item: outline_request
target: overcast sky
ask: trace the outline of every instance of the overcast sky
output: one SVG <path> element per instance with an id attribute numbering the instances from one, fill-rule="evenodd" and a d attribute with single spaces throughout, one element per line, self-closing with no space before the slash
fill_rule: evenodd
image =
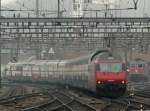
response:
<path id="1" fill-rule="evenodd" d="M 112 11 L 113 16 L 117 16 L 132 17 L 137 17 L 150 16 L 150 0 L 139 0 L 138 7 L 138 9 L 136 10 L 118 11 Z M 20 10 L 20 9 L 24 10 L 29 9 L 31 10 L 35 9 L 35 0 L 2 0 L 2 8 L 5 9 L 16 9 Z M 57 10 L 57 0 L 40 0 L 40 9 L 44 10 L 48 10 L 55 11 Z M 133 0 L 120 0 L 120 2 L 118 2 L 112 5 L 111 8 L 115 8 L 113 7 L 124 9 L 122 8 L 127 8 L 134 7 L 133 2 Z M 71 13 L 72 7 L 71 2 L 72 4 L 72 0 L 62 0 L 61 6 L 62 10 L 66 10 L 66 13 L 64 13 L 64 16 L 69 16 Z M 102 5 L 95 5 L 91 4 L 93 5 L 88 5 L 88 8 L 86 9 L 102 9 L 106 8 Z M 3 15 L 6 16 L 12 15 L 15 12 L 8 12 L 10 13 L 3 12 Z M 51 13 L 45 15 L 47 16 L 56 16 L 56 14 L 51 12 Z M 22 15 L 20 16 L 26 16 L 29 14 L 26 12 L 20 14 Z M 104 12 L 99 12 L 99 16 L 104 16 Z M 30 15 L 35 14 L 32 12 L 30 12 Z M 89 15 L 89 13 L 87 14 L 88 16 L 90 15 L 92 16 L 91 12 Z M 16 14 L 20 13 L 20 12 L 16 12 Z M 44 12 L 40 13 L 43 14 L 43 13 Z"/>

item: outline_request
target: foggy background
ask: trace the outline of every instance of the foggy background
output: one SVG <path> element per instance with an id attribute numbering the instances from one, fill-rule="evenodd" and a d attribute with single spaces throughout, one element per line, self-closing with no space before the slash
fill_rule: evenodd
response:
<path id="1" fill-rule="evenodd" d="M 35 1 L 37 0 L 2 0 L 3 5 L 2 8 L 4 10 L 2 13 L 3 16 L 11 16 L 15 13 L 16 15 L 23 16 L 35 16 L 35 8 L 36 4 Z M 150 6 L 150 0 L 138 0 L 137 10 L 124 10 L 118 11 L 114 10 L 108 11 L 108 16 L 111 17 L 149 17 L 150 15 L 150 9 L 149 4 Z M 39 0 L 40 2 L 40 17 L 56 17 L 57 15 L 57 0 Z M 134 5 L 133 0 L 118 0 L 116 3 L 110 4 L 109 9 L 121 9 L 130 8 L 134 8 Z M 71 17 L 72 9 L 72 1 L 74 0 L 59 0 L 61 1 L 60 6 L 63 13 L 62 14 L 63 17 Z M 105 10 L 102 9 L 106 9 L 105 5 L 95 4 L 85 4 L 84 7 L 84 9 L 89 10 L 91 9 L 96 10 L 104 10 L 98 12 L 98 17 L 104 17 Z M 84 15 L 84 17 L 88 16 L 92 17 L 96 13 L 92 13 L 86 12 Z M 6 11 L 7 10 L 13 10 L 11 9 L 21 10 L 23 11 Z"/>

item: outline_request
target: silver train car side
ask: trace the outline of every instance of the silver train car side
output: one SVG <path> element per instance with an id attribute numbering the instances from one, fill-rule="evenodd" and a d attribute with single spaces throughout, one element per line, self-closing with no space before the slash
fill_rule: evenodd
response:
<path id="1" fill-rule="evenodd" d="M 77 62 L 78 65 L 76 65 L 70 61 L 54 61 L 49 60 L 47 61 L 44 60 L 39 61 L 35 61 L 37 60 L 26 63 L 27 62 L 15 63 L 9 63 L 6 68 L 4 78 L 11 81 L 26 82 L 39 82 L 44 83 L 48 82 L 53 83 L 58 83 L 70 85 L 76 87 L 87 89 L 94 91 L 97 89 L 92 85 L 90 84 L 96 84 L 94 80 L 91 78 L 95 78 L 91 76 L 93 75 L 89 75 L 88 68 L 88 64 L 83 64 L 79 65 Z"/>

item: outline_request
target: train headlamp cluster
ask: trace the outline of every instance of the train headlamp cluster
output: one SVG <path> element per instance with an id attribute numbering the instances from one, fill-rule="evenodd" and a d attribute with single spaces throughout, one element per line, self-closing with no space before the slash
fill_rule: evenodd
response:
<path id="1" fill-rule="evenodd" d="M 123 84 L 125 84 L 125 81 L 120 82 Z"/>
<path id="2" fill-rule="evenodd" d="M 102 81 L 97 81 L 98 84 L 102 84 Z M 127 82 L 125 81 L 121 81 L 122 84 L 125 84 Z"/>
<path id="3" fill-rule="evenodd" d="M 99 81 L 96 83 L 100 84 L 103 82 Z"/>

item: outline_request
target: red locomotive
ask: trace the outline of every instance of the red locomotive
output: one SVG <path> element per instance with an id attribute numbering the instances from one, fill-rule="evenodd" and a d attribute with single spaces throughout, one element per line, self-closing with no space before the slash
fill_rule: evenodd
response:
<path id="1" fill-rule="evenodd" d="M 96 87 L 99 92 L 103 95 L 118 96 L 124 94 L 126 90 L 127 79 L 126 68 L 125 69 L 126 65 L 124 61 L 117 55 L 112 55 L 112 53 L 110 52 L 104 52 L 104 53 L 96 57 L 95 58 L 93 62 L 95 70 L 96 82 Z"/>
<path id="2" fill-rule="evenodd" d="M 144 82 L 148 81 L 148 75 L 147 77 L 148 73 L 147 71 L 148 67 L 147 69 L 148 64 L 145 60 L 138 58 L 135 59 L 130 61 L 129 64 L 128 75 L 128 79 L 132 82 Z"/>

